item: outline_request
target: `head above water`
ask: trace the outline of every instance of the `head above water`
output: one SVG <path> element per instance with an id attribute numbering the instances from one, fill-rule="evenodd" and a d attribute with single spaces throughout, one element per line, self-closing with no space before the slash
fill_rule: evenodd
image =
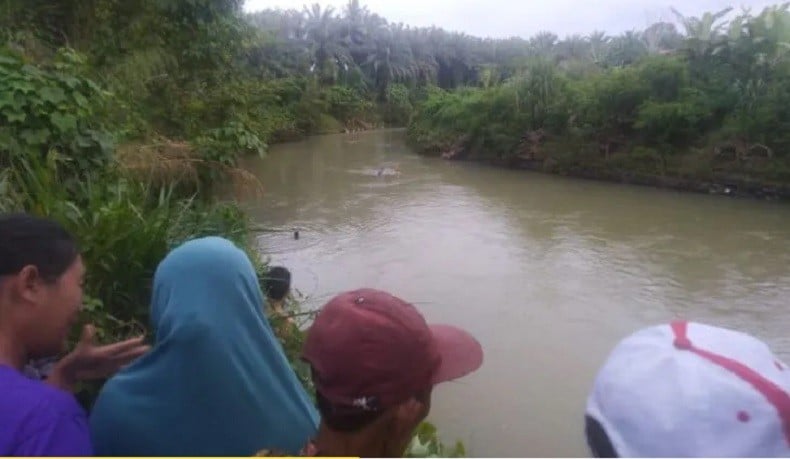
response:
<path id="1" fill-rule="evenodd" d="M 12 355 L 1 356 L 7 363 L 19 367 L 29 360 L 57 355 L 65 350 L 66 340 L 69 331 L 76 319 L 82 302 L 84 269 L 76 241 L 61 225 L 54 221 L 22 213 L 0 215 L 0 339 L 12 342 Z"/>
<path id="2" fill-rule="evenodd" d="M 596 457 L 786 457 L 790 455 L 790 371 L 763 342 L 747 334 L 702 324 L 677 321 L 670 324 L 646 328 L 626 338 L 615 347 L 597 376 L 587 403 L 585 432 L 591 450 Z"/>
<path id="3" fill-rule="evenodd" d="M 415 427 L 426 417 L 430 409 L 431 391 L 436 384 L 460 378 L 478 369 L 483 361 L 482 347 L 471 335 L 460 329 L 447 325 L 429 325 L 414 306 L 388 293 L 372 289 L 361 289 L 340 294 L 331 300 L 322 308 L 308 332 L 303 350 L 303 358 L 310 364 L 318 398 L 318 405 L 322 418 L 325 444 L 338 449 L 324 453 L 331 454 L 402 456 Z M 340 450 L 339 444 L 357 446 Z"/>
<path id="4" fill-rule="evenodd" d="M 291 273 L 287 268 L 280 266 L 273 266 L 267 272 L 264 283 L 265 294 L 269 298 L 276 301 L 282 301 L 287 295 L 290 290 L 291 284 Z"/>

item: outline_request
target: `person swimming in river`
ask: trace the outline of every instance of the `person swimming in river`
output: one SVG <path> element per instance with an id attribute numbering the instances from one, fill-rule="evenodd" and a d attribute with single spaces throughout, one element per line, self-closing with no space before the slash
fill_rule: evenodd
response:
<path id="1" fill-rule="evenodd" d="M 376 177 L 389 176 L 400 176 L 401 174 L 398 164 L 393 167 L 387 167 L 383 166 L 378 168 L 376 171 Z"/>

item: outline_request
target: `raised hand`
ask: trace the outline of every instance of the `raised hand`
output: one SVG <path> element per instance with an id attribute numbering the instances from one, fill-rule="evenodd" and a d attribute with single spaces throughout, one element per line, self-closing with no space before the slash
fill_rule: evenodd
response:
<path id="1" fill-rule="evenodd" d="M 70 392 L 76 382 L 107 378 L 115 374 L 118 370 L 149 350 L 150 346 L 144 344 L 144 336 L 138 337 L 115 343 L 101 346 L 95 345 L 95 328 L 91 325 L 85 325 L 81 338 L 75 349 L 56 364 L 48 378 L 47 382 Z"/>

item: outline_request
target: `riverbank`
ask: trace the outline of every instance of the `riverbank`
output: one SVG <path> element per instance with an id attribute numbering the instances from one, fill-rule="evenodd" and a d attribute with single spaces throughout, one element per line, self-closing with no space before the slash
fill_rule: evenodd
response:
<path id="1" fill-rule="evenodd" d="M 501 166 L 597 180 L 665 188 L 691 192 L 784 201 L 790 199 L 790 144 L 783 126 L 771 124 L 789 119 L 775 99 L 764 109 L 777 117 L 747 123 L 737 104 L 717 110 L 697 106 L 705 101 L 704 92 L 715 90 L 688 79 L 684 62 L 657 59 L 624 69 L 608 70 L 588 80 L 570 80 L 552 67 L 548 70 L 538 66 L 532 70 L 546 70 L 555 94 L 549 98 L 529 93 L 538 82 L 532 80 L 534 74 L 494 87 L 451 91 L 435 90 L 417 106 L 407 128 L 408 144 L 419 153 L 451 160 L 477 161 Z M 678 78 L 684 94 L 695 94 L 693 99 L 668 100 L 660 86 L 652 87 L 651 78 L 659 71 Z M 633 94 L 621 94 L 633 84 Z M 546 106 L 547 100 L 558 101 Z"/>
<path id="2" fill-rule="evenodd" d="M 653 174 L 637 171 L 631 171 L 607 167 L 603 161 L 593 165 L 575 164 L 564 164 L 559 160 L 551 156 L 541 159 L 515 157 L 507 159 L 472 159 L 461 155 L 445 160 L 481 162 L 498 167 L 592 180 L 673 190 L 692 193 L 718 195 L 737 198 L 790 202 L 790 184 L 762 181 L 753 178 L 713 174 L 706 179 L 680 176 Z"/>
<path id="3" fill-rule="evenodd" d="M 729 175 L 706 172 L 704 178 L 690 176 L 686 170 L 686 175 L 653 174 L 640 170 L 628 170 L 623 168 L 621 157 L 615 157 L 609 160 L 602 158 L 589 159 L 586 164 L 573 159 L 572 155 L 548 155 L 544 153 L 536 157 L 526 157 L 522 154 L 510 156 L 506 158 L 486 158 L 482 156 L 471 156 L 464 153 L 464 148 L 459 141 L 451 143 L 452 147 L 426 146 L 410 141 L 408 145 L 419 154 L 425 156 L 441 157 L 449 161 L 463 161 L 483 163 L 496 167 L 572 177 L 582 179 L 649 187 L 701 194 L 717 195 L 729 197 L 773 201 L 790 202 L 790 184 L 776 182 L 741 176 L 734 173 Z M 351 132 L 347 129 L 335 129 L 311 135 L 304 135 L 275 142 L 273 145 L 304 140 L 308 138 L 324 135 L 345 133 L 350 135 L 382 129 L 408 129 L 404 127 L 391 127 L 372 124 L 362 129 Z M 674 164 L 678 171 L 683 168 L 683 164 Z M 661 159 L 653 158 L 657 163 Z"/>

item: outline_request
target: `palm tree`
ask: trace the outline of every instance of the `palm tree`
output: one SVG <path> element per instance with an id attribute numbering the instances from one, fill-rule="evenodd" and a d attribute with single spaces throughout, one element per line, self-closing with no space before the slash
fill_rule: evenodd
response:
<path id="1" fill-rule="evenodd" d="M 590 54 L 591 59 L 596 63 L 601 63 L 606 55 L 611 39 L 604 31 L 596 31 L 590 34 L 588 38 Z"/>
<path id="2" fill-rule="evenodd" d="M 409 44 L 406 38 L 408 31 L 402 24 L 377 27 L 375 34 L 372 38 L 374 46 L 363 65 L 369 71 L 377 91 L 377 97 L 382 102 L 387 100 L 389 86 L 394 82 L 404 82 L 414 78 L 415 74 L 414 61 Z"/>
<path id="3" fill-rule="evenodd" d="M 435 81 L 438 73 L 438 63 L 428 40 L 427 29 L 412 29 L 408 39 L 412 57 L 416 82 L 420 85 L 425 85 Z"/>
<path id="4" fill-rule="evenodd" d="M 707 12 L 700 18 L 684 16 L 674 8 L 670 8 L 685 30 L 686 40 L 685 47 L 687 52 L 692 59 L 702 57 L 713 52 L 720 40 L 726 39 L 722 32 L 726 27 L 727 22 L 720 22 L 725 16 L 731 12 L 733 8 L 729 7 L 714 13 Z"/>
<path id="5" fill-rule="evenodd" d="M 303 12 L 305 19 L 305 30 L 307 39 L 312 43 L 314 61 L 312 70 L 315 71 L 321 81 L 334 80 L 338 68 L 347 66 L 350 61 L 343 31 L 333 14 L 335 9 L 328 7 L 323 10 L 320 5 L 316 3 L 310 8 L 305 6 Z"/>
<path id="6" fill-rule="evenodd" d="M 556 52 L 557 56 L 560 61 L 587 59 L 590 54 L 590 42 L 585 38 L 579 35 L 574 35 L 568 37 L 556 44 Z"/>
<path id="7" fill-rule="evenodd" d="M 658 53 L 663 54 L 679 48 L 682 44 L 683 39 L 677 30 L 674 24 L 666 22 L 659 22 L 652 25 L 645 30 L 642 35 L 647 47 L 649 53 L 656 54 Z"/>
<path id="8" fill-rule="evenodd" d="M 613 38 L 609 44 L 608 51 L 604 60 L 607 65 L 616 66 L 623 66 L 632 64 L 648 53 L 648 48 L 641 34 L 635 31 L 628 31 L 620 36 Z"/>
<path id="9" fill-rule="evenodd" d="M 346 32 L 353 43 L 361 45 L 365 37 L 365 22 L 370 13 L 366 6 L 360 6 L 359 0 L 350 0 L 344 9 L 344 14 L 343 18 L 346 24 L 347 30 Z"/>
<path id="10" fill-rule="evenodd" d="M 548 57 L 552 55 L 555 46 L 558 40 L 558 36 L 556 34 L 546 31 L 542 31 L 529 39 L 529 47 L 533 50 L 534 55 Z"/>
<path id="11" fill-rule="evenodd" d="M 790 49 L 790 3 L 785 3 L 781 5 L 769 6 L 758 16 L 747 22 L 747 26 L 748 34 L 752 41 L 766 44 L 767 57 L 770 61 L 775 62 L 786 55 Z"/>

